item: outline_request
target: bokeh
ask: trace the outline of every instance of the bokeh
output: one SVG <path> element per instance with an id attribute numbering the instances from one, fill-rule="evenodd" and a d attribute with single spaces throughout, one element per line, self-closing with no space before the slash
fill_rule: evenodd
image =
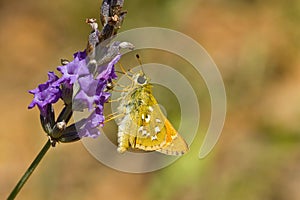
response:
<path id="1" fill-rule="evenodd" d="M 210 101 L 203 82 L 190 76 L 190 80 L 199 83 L 202 92 L 197 94 L 201 102 L 201 122 L 198 136 L 192 144 L 190 152 L 171 166 L 156 172 L 144 174 L 129 174 L 116 171 L 101 164 L 90 155 L 80 142 L 69 144 L 60 144 L 49 151 L 20 193 L 17 199 L 95 199 L 150 200 L 154 199 L 207 200 L 248 200 L 258 199 L 295 200 L 300 199 L 300 123 L 300 39 L 300 1 L 294 0 L 287 2 L 276 0 L 271 1 L 243 0 L 213 0 L 209 1 L 191 0 L 169 0 L 133 1 L 125 0 L 125 9 L 129 11 L 123 25 L 122 31 L 138 27 L 151 26 L 170 28 L 188 35 L 200 43 L 209 53 L 218 66 L 225 83 L 228 105 L 227 117 L 221 137 L 214 150 L 203 160 L 198 159 L 199 150 L 210 116 Z M 62 58 L 71 59 L 74 52 L 85 49 L 90 28 L 85 24 L 85 18 L 98 18 L 101 1 L 86 0 L 82 1 L 60 0 L 61 1 L 31 0 L 16 1 L 0 0 L 0 72 L 1 112 L 0 125 L 1 129 L 0 152 L 0 199 L 6 198 L 26 169 L 47 140 L 39 123 L 38 109 L 28 111 L 27 107 L 33 97 L 26 92 L 47 79 L 47 71 L 55 71 Z"/>

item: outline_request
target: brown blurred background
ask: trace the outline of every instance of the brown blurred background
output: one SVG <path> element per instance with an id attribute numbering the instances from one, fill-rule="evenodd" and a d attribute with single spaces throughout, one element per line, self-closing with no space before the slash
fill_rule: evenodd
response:
<path id="1" fill-rule="evenodd" d="M 192 145 L 191 152 L 169 167 L 156 172 L 144 174 L 127 174 L 113 170 L 101 164 L 88 153 L 81 143 L 59 145 L 48 153 L 16 199 L 119 199 L 126 200 L 145 199 L 224 200 L 283 199 L 296 200 L 300 199 L 300 123 L 300 60 L 299 56 L 300 44 L 300 0 L 281 1 L 233 0 L 229 1 L 221 0 L 202 1 L 192 0 L 172 0 L 133 1 L 125 0 L 125 7 L 129 12 L 124 22 L 122 30 L 145 26 L 154 26 L 170 28 L 187 34 L 200 43 L 209 53 L 217 64 L 224 79 L 227 92 L 228 108 L 227 118 L 221 138 L 213 152 L 204 161 L 197 158 L 202 136 L 198 137 Z M 60 58 L 71 58 L 74 52 L 85 48 L 87 36 L 90 30 L 84 22 L 87 17 L 98 18 L 101 1 L 78 1 L 64 0 L 56 1 L 34 0 L 14 1 L 0 0 L 0 72 L 1 112 L 0 125 L 1 129 L 0 152 L 0 199 L 6 198 L 18 180 L 47 140 L 40 127 L 37 108 L 29 111 L 26 108 L 32 98 L 26 91 L 35 88 L 37 84 L 47 79 L 47 71 L 54 70 L 60 63 Z M 209 108 L 209 96 L 204 94 L 203 103 Z M 209 117 L 209 110 L 204 110 L 204 120 Z"/>

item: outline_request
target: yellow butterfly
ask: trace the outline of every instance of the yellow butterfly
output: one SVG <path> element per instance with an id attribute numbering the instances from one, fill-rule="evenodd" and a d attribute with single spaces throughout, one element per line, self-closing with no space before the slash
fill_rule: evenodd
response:
<path id="1" fill-rule="evenodd" d="M 130 147 L 134 149 L 140 149 L 146 151 L 157 151 L 169 155 L 182 155 L 188 151 L 188 146 L 184 139 L 177 132 L 162 112 L 152 92 L 152 86 L 149 82 L 149 78 L 145 75 L 143 71 L 134 73 L 131 79 L 133 84 L 124 89 L 121 95 L 120 102 L 118 109 L 119 112 L 123 117 L 117 121 L 118 127 L 118 152 L 123 153 Z"/>

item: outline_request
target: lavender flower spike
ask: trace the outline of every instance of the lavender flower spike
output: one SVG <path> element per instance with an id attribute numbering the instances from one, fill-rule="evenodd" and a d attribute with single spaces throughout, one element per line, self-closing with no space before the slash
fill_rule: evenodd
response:
<path id="1" fill-rule="evenodd" d="M 59 87 L 56 83 L 58 79 L 58 77 L 53 73 L 55 72 L 48 72 L 48 81 L 45 83 L 41 84 L 35 89 L 29 91 L 29 93 L 33 94 L 34 98 L 28 107 L 30 109 L 34 107 L 34 106 L 38 106 L 39 109 L 42 116 L 45 117 L 47 116 L 47 105 L 52 104 L 57 102 L 61 96 L 61 91 Z"/>
<path id="2" fill-rule="evenodd" d="M 66 65 L 58 67 L 57 70 L 61 72 L 62 73 L 62 77 L 59 79 L 57 83 L 59 84 L 64 83 L 66 87 L 70 88 L 74 86 L 73 85 L 77 80 L 79 76 L 90 74 L 86 64 L 86 55 L 85 51 L 83 52 L 79 52 L 74 54 L 74 60 L 69 63 Z"/>
<path id="3" fill-rule="evenodd" d="M 98 128 L 101 124 L 102 127 L 105 119 L 103 113 L 104 104 L 107 102 L 111 94 L 105 91 L 107 85 L 112 79 L 116 79 L 117 75 L 115 74 L 114 65 L 118 62 L 121 57 L 120 53 L 108 63 L 102 66 L 98 66 L 98 74 L 95 79 L 93 75 L 84 76 L 79 78 L 78 81 L 80 87 L 78 91 L 73 100 L 73 110 L 78 111 L 82 111 L 87 108 L 91 114 L 87 118 L 77 122 L 76 126 L 78 131 L 79 137 L 92 137 L 94 138 L 100 135 Z"/>
<path id="4" fill-rule="evenodd" d="M 73 108 L 75 110 L 80 111 L 86 108 L 90 109 L 91 111 L 94 106 L 95 105 L 99 105 L 99 104 L 103 105 L 107 100 L 110 95 L 110 94 L 106 93 L 103 91 L 105 88 L 108 82 L 112 80 L 117 78 L 117 75 L 115 73 L 114 66 L 119 60 L 121 56 L 122 55 L 117 55 L 113 60 L 106 65 L 99 67 L 100 72 L 96 79 L 94 79 L 92 75 L 85 76 L 78 79 L 79 84 L 80 88 L 78 92 L 75 96 L 73 100 L 74 103 Z"/>
<path id="5" fill-rule="evenodd" d="M 112 58 L 114 59 L 106 65 L 99 67 L 98 68 L 99 72 L 98 70 L 99 76 L 98 74 L 97 78 L 102 78 L 106 80 L 116 79 L 117 77 L 116 73 L 115 75 L 114 65 L 120 60 L 121 56 L 119 53 L 118 55 L 114 57 L 116 58 Z"/>
<path id="6" fill-rule="evenodd" d="M 96 91 L 99 84 L 99 81 L 94 79 L 92 75 L 88 75 L 90 76 L 81 77 L 78 81 L 80 88 L 79 92 L 78 92 L 73 100 L 73 110 L 80 111 L 81 111 L 87 108 L 90 112 L 94 107 L 95 100 L 99 97 L 96 97 Z M 106 83 L 104 82 L 101 84 L 103 85 Z"/>
<path id="7" fill-rule="evenodd" d="M 85 137 L 97 138 L 100 134 L 100 130 L 99 132 L 98 126 L 103 126 L 104 118 L 103 114 L 100 108 L 96 108 L 94 112 L 86 119 L 83 119 L 79 124 L 81 124 L 81 127 L 78 127 L 78 124 L 77 126 L 78 134 L 80 138 Z"/>

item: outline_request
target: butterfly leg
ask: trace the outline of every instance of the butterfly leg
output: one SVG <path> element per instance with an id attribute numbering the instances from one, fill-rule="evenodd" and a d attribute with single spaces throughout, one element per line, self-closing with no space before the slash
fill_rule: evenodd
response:
<path id="1" fill-rule="evenodd" d="M 118 112 L 114 113 L 113 113 L 107 116 L 105 121 L 103 122 L 106 123 L 114 119 L 124 116 L 124 113 L 118 114 L 116 113 Z"/>
<path id="2" fill-rule="evenodd" d="M 126 70 L 132 74 L 134 74 L 136 73 L 131 70 L 133 69 L 130 69 Z"/>
<path id="3" fill-rule="evenodd" d="M 119 98 L 113 100 L 109 100 L 108 103 L 117 102 L 118 102 L 123 99 L 121 98 L 123 97 L 119 97 Z"/>
<path id="4" fill-rule="evenodd" d="M 119 87 L 124 88 L 129 87 L 116 82 L 112 82 L 115 83 L 113 84 Z"/>

